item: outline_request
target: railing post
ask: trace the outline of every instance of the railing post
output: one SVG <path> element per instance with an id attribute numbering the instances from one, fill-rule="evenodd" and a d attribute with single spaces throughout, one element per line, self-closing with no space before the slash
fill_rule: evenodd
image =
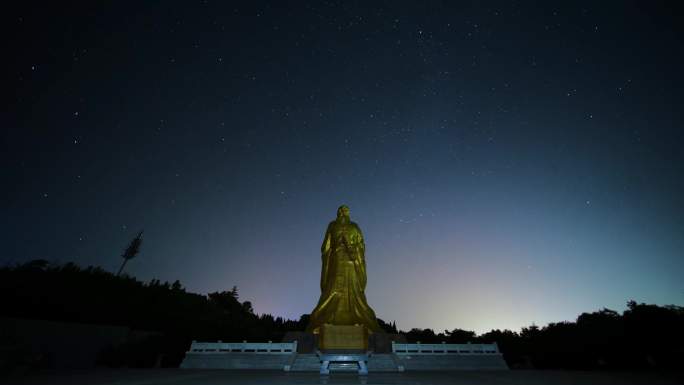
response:
<path id="1" fill-rule="evenodd" d="M 243 340 L 243 344 L 242 347 L 241 352 L 245 352 L 247 341 L 245 340 Z"/>

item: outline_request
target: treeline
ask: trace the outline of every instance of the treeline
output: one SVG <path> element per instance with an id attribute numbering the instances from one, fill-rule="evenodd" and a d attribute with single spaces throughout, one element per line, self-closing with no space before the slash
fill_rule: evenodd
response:
<path id="1" fill-rule="evenodd" d="M 250 301 L 240 301 L 237 288 L 203 295 L 188 293 L 178 281 L 171 283 L 155 280 L 145 283 L 128 276 L 117 276 L 98 267 L 81 268 L 71 263 L 53 267 L 46 261 L 38 260 L 17 266 L 0 268 L 0 315 L 10 317 L 125 326 L 132 329 L 159 332 L 155 337 L 105 352 L 100 359 L 101 364 L 113 366 L 178 366 L 191 340 L 216 341 L 280 341 L 287 331 L 303 331 L 308 323 L 308 314 L 297 320 L 289 320 L 267 314 L 255 315 Z M 511 368 L 560 368 L 564 369 L 677 368 L 684 360 L 684 308 L 676 306 L 661 306 L 642 304 L 630 301 L 622 314 L 608 309 L 581 314 L 575 322 L 552 323 L 541 328 L 533 325 L 518 332 L 507 330 L 494 330 L 478 336 L 475 332 L 458 329 L 436 333 L 430 329 L 413 329 L 407 332 L 397 331 L 396 324 L 378 320 L 386 332 L 403 334 L 409 342 L 438 343 L 497 342 Z"/>
<path id="2" fill-rule="evenodd" d="M 160 355 L 164 357 L 163 366 L 178 366 L 192 340 L 255 341 L 280 341 L 285 332 L 304 330 L 308 321 L 306 316 L 299 320 L 288 320 L 267 314 L 255 315 L 249 301 L 240 302 L 237 288 L 203 295 L 186 292 L 180 282 L 161 282 L 155 279 L 146 283 L 126 275 L 118 276 L 97 267 L 82 268 L 72 263 L 53 267 L 45 260 L 37 260 L 18 266 L 0 268 L 0 316 L 58 321 L 125 326 L 135 330 L 159 332 L 159 337 L 137 343 L 141 346 L 125 346 L 102 357 L 102 365 L 151 366 Z"/>
<path id="3" fill-rule="evenodd" d="M 607 309 L 579 315 L 575 322 L 552 323 L 541 328 L 534 325 L 524 328 L 519 333 L 508 330 L 494 330 L 478 336 L 474 332 L 457 329 L 436 334 L 432 329 L 413 329 L 404 334 L 409 342 L 438 343 L 496 342 L 511 368 L 564 369 L 681 369 L 684 362 L 684 308 L 677 306 L 660 306 L 628 301 L 626 310 L 621 314 L 613 310 Z"/>

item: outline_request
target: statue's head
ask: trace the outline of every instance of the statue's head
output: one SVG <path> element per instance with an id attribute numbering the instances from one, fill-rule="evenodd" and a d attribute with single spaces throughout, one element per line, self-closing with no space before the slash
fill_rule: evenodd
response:
<path id="1" fill-rule="evenodd" d="M 337 219 L 340 220 L 344 220 L 349 221 L 350 217 L 350 211 L 349 207 L 345 205 L 342 205 L 338 208 L 337 213 Z"/>

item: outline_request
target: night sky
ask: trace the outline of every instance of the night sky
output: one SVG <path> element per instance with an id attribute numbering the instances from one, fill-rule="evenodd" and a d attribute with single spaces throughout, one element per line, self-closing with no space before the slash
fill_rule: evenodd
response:
<path id="1" fill-rule="evenodd" d="M 684 20 L 675 2 L 606 2 L 520 3 L 392 2 L 234 3 L 214 1 L 148 2 L 31 5 L 5 14 L 4 80 L 1 140 L 1 264 L 14 264 L 40 258 L 56 263 L 74 262 L 117 272 L 126 243 L 144 228 L 144 240 L 140 254 L 125 270 L 139 279 L 180 280 L 190 292 L 206 293 L 238 286 L 241 300 L 251 300 L 257 312 L 296 318 L 313 309 L 319 297 L 320 246 L 327 224 L 344 203 L 365 234 L 369 302 L 381 319 L 397 322 L 398 328 L 470 329 L 478 332 L 574 319 L 580 313 L 606 307 L 622 311 L 627 301 L 684 305 L 683 61 Z"/>

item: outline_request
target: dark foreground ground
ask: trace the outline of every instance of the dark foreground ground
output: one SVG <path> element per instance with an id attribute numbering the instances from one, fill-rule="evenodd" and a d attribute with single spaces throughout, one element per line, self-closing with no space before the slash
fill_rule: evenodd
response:
<path id="1" fill-rule="evenodd" d="M 474 385 L 563 385 L 567 384 L 598 385 L 659 385 L 684 384 L 684 373 L 569 372 L 563 371 L 518 371 L 416 372 L 394 373 L 373 373 L 364 378 L 353 374 L 333 374 L 324 378 L 314 373 L 287 373 L 279 371 L 233 371 L 225 370 L 135 369 L 108 370 L 69 371 L 0 377 L 0 384 L 17 385 L 151 385 L 218 385 L 241 384 L 386 384 L 424 384 L 439 385 L 443 384 Z"/>

